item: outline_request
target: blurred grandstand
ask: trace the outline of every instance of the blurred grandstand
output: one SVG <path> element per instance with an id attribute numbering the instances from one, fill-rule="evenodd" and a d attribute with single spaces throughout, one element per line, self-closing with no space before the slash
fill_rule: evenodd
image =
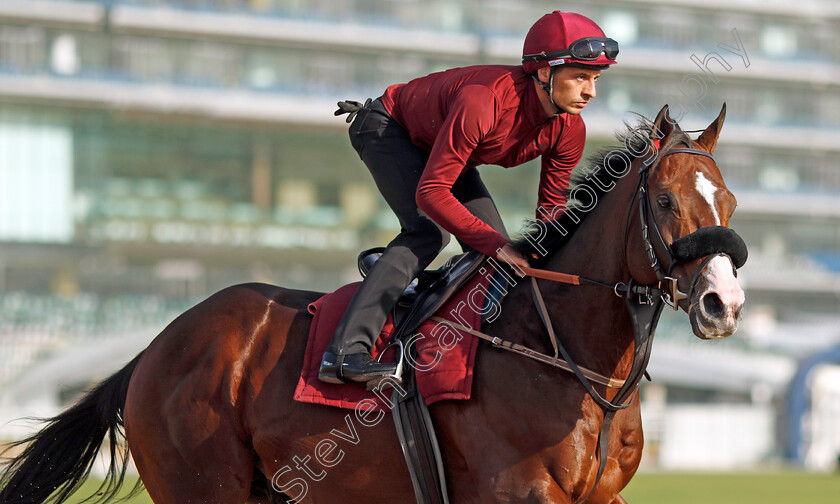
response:
<path id="1" fill-rule="evenodd" d="M 0 2 L 0 439 L 16 437 L 25 430 L 11 418 L 53 413 L 85 387 L 123 365 L 175 316 L 201 298 L 229 284 L 258 280 L 299 288 L 328 290 L 355 279 L 354 257 L 360 249 L 387 242 L 398 226 L 347 141 L 344 122 L 331 116 L 336 100 L 375 97 L 389 84 L 450 67 L 481 63 L 517 64 L 525 32 L 540 15 L 558 7 L 590 16 L 621 44 L 620 64 L 599 81 L 598 97 L 587 110 L 588 152 L 608 144 L 631 110 L 651 116 L 665 103 L 682 106 L 686 129 L 705 127 L 727 101 L 727 121 L 715 157 L 740 206 L 732 224 L 750 245 L 750 260 L 741 273 L 749 308 L 741 331 L 729 341 L 710 343 L 694 339 L 683 314 L 666 316 L 661 324 L 643 397 L 649 465 L 666 468 L 758 466 L 787 458 L 815 469 L 832 470 L 840 452 L 840 425 L 830 421 L 840 410 L 835 350 L 840 344 L 840 57 L 840 5 L 831 0 L 706 1 L 656 0 L 546 2 L 537 0 L 6 0 Z M 511 230 L 532 213 L 539 170 L 532 162 L 512 175 L 492 166 L 481 170 Z M 742 46 L 743 56 L 726 50 Z"/>

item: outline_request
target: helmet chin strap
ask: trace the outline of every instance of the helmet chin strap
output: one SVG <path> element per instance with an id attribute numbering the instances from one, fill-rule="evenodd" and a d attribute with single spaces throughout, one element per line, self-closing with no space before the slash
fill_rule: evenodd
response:
<path id="1" fill-rule="evenodd" d="M 557 66 L 551 66 L 548 81 L 547 83 L 540 80 L 537 73 L 532 74 L 532 76 L 537 82 L 543 90 L 547 92 L 550 104 L 551 104 L 555 111 L 555 115 L 561 114 L 565 112 L 556 105 L 553 99 L 553 79 Z"/>

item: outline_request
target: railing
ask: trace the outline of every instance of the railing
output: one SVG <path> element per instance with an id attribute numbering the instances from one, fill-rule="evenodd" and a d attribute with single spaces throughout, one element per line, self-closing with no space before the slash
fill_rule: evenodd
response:
<path id="1" fill-rule="evenodd" d="M 50 10 L 43 5 L 68 4 L 78 7 L 100 7 L 102 19 L 91 18 L 102 24 L 105 16 L 119 17 L 121 11 L 128 10 L 134 15 L 144 12 L 169 12 L 223 17 L 242 16 L 258 19 L 281 20 L 396 29 L 406 32 L 427 30 L 444 34 L 475 35 L 479 37 L 514 37 L 518 47 L 528 27 L 547 10 L 544 3 L 535 1 L 515 3 L 447 0 L 408 2 L 397 0 L 310 0 L 302 3 L 277 0 L 109 0 L 87 1 L 65 0 L 29 0 L 40 16 L 49 16 Z M 563 10 L 582 12 L 605 25 L 605 31 L 617 30 L 623 34 L 623 49 L 634 45 L 673 48 L 688 53 L 700 46 L 717 51 L 717 44 L 725 41 L 731 28 L 739 29 L 744 39 L 756 44 L 771 37 L 778 41 L 760 49 L 777 62 L 781 60 L 797 61 L 806 60 L 838 61 L 833 29 L 827 23 L 818 28 L 807 22 L 796 23 L 798 15 L 811 22 L 813 13 L 818 12 L 824 24 L 840 18 L 840 7 L 830 0 L 792 4 L 788 2 L 736 5 L 718 0 L 719 5 L 709 6 L 700 3 L 690 6 L 676 0 L 664 14 L 661 5 L 645 5 L 641 2 L 620 7 L 592 2 L 566 3 Z M 754 19 L 731 26 L 723 26 L 722 21 L 728 10 L 754 14 Z M 4 17 L 25 16 L 25 2 L 14 2 L 17 6 Z M 58 19 L 67 15 L 67 9 L 52 9 Z M 180 25 L 186 30 L 192 29 L 187 23 Z"/>
<path id="2" fill-rule="evenodd" d="M 136 328 L 155 327 L 161 329 L 171 320 L 194 304 L 195 300 L 189 299 L 175 300 L 153 295 L 132 295 L 122 294 L 109 296 L 90 293 L 81 293 L 68 298 L 51 295 L 17 291 L 0 293 L 0 384 L 11 380 L 30 363 L 50 353 L 56 349 L 81 342 L 107 338 Z"/>

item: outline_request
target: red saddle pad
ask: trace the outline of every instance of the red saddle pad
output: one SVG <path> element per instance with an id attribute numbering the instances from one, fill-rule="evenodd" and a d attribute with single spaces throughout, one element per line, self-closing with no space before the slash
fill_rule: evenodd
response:
<path id="1" fill-rule="evenodd" d="M 392 389 L 377 392 L 367 391 L 363 384 L 346 384 L 338 385 L 321 382 L 317 377 L 321 358 L 341 317 L 360 283 L 356 282 L 342 287 L 310 304 L 308 308 L 313 315 L 302 371 L 294 396 L 295 401 L 354 409 L 360 402 L 365 401 L 364 409 L 371 411 L 389 411 Z M 442 322 L 426 321 L 409 339 L 419 352 L 415 362 L 405 361 L 416 368 L 418 388 L 428 404 L 447 399 L 470 399 L 474 362 L 479 339 Z M 476 329 L 480 329 L 491 273 L 476 276 L 468 282 L 436 312 L 437 316 Z M 390 315 L 371 354 L 376 359 L 391 340 L 394 328 Z M 383 359 L 394 359 L 394 351 L 392 346 Z"/>

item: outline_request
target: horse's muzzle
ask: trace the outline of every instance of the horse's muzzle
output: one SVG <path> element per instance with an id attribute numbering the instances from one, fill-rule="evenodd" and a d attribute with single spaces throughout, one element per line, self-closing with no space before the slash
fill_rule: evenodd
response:
<path id="1" fill-rule="evenodd" d="M 688 315 L 694 334 L 703 339 L 716 339 L 725 338 L 733 334 L 737 329 L 741 319 L 745 296 L 736 278 L 732 260 L 726 254 L 717 254 L 697 274 L 692 293 Z"/>

